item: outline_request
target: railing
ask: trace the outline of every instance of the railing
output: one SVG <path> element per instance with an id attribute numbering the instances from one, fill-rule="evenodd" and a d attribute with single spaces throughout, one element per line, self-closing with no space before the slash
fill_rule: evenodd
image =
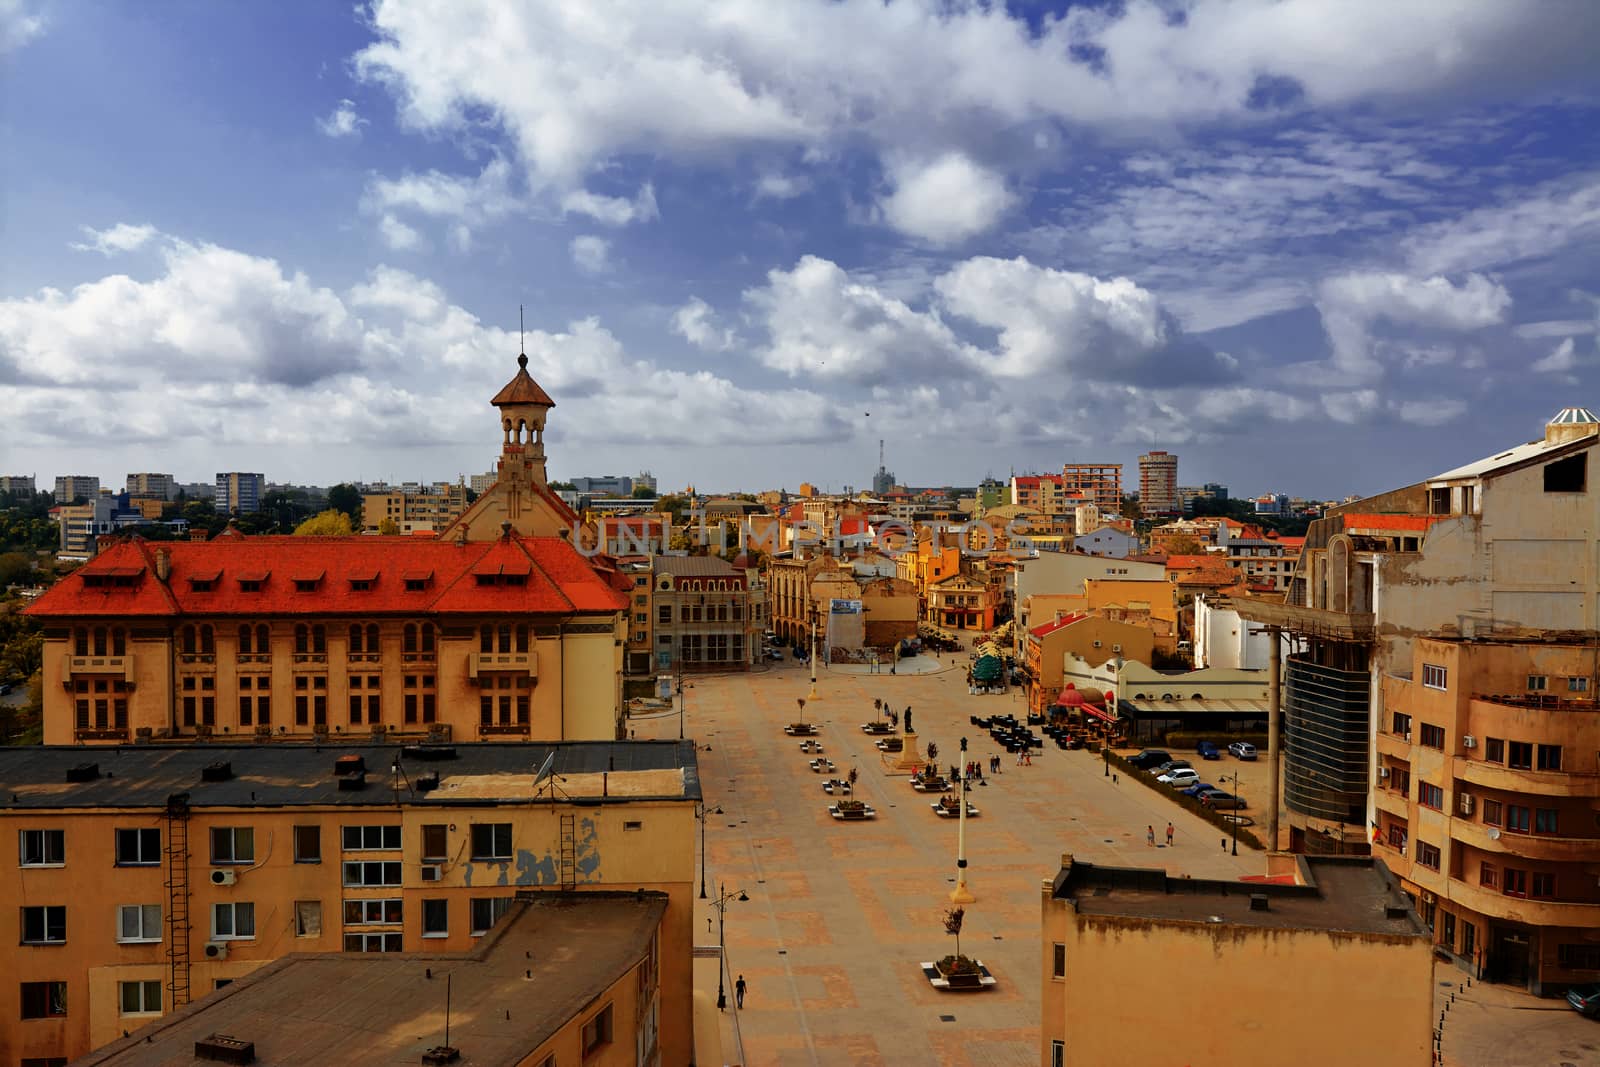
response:
<path id="1" fill-rule="evenodd" d="M 381 653 L 370 653 L 352 652 L 348 654 L 348 661 L 352 663 L 380 663 L 382 658 Z"/>
<path id="2" fill-rule="evenodd" d="M 1521 693 L 1504 695 L 1484 694 L 1473 694 L 1473 700 L 1524 710 L 1539 710 L 1565 712 L 1585 712 L 1592 713 L 1600 709 L 1594 699 L 1576 700 L 1558 696 L 1554 694 Z"/>
<path id="3" fill-rule="evenodd" d="M 530 725 L 526 723 L 520 723 L 504 724 L 496 723 L 494 724 L 479 724 L 479 732 L 481 736 L 505 736 L 528 735 L 530 731 Z"/>
<path id="4" fill-rule="evenodd" d="M 402 653 L 402 662 L 407 663 L 432 663 L 437 661 L 437 655 L 435 651 L 409 651 Z"/>
<path id="5" fill-rule="evenodd" d="M 324 664 L 328 661 L 326 653 L 314 653 L 298 652 L 294 654 L 293 661 L 296 664 Z"/>
<path id="6" fill-rule="evenodd" d="M 523 652 L 485 652 L 479 651 L 469 653 L 468 678 L 477 679 L 482 671 L 525 671 L 531 677 L 537 675 L 537 654 L 531 650 Z"/>
<path id="7" fill-rule="evenodd" d="M 130 733 L 126 727 L 120 728 L 110 728 L 78 729 L 74 731 L 74 739 L 80 741 L 127 741 Z"/>
<path id="8" fill-rule="evenodd" d="M 214 653 L 203 653 L 181 652 L 178 655 L 178 662 L 188 664 L 214 664 L 216 657 Z"/>
<path id="9" fill-rule="evenodd" d="M 241 653 L 237 655 L 237 662 L 243 664 L 263 664 L 270 663 L 272 658 L 270 653 Z"/>

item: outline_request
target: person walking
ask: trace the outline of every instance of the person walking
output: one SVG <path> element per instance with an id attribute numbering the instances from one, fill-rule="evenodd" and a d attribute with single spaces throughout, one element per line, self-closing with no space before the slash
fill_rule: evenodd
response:
<path id="1" fill-rule="evenodd" d="M 1155 833 L 1153 825 L 1147 825 L 1147 846 L 1153 848 L 1155 845 Z"/>
<path id="2" fill-rule="evenodd" d="M 736 1002 L 737 1008 L 742 1009 L 747 987 L 745 977 L 741 973 L 735 982 Z"/>
<path id="3" fill-rule="evenodd" d="M 1174 843 L 1174 827 L 1170 820 L 1166 827 L 1166 844 L 1168 847 L 1172 847 Z"/>

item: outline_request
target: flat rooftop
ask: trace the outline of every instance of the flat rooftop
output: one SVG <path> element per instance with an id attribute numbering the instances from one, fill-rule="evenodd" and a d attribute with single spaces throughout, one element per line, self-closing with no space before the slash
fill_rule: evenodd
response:
<path id="1" fill-rule="evenodd" d="M 320 1063 L 360 1067 L 421 1063 L 425 1051 L 444 1044 L 446 976 L 450 986 L 450 1046 L 460 1050 L 462 1067 L 514 1067 L 599 998 L 645 956 L 668 906 L 665 893 L 547 892 L 520 894 L 485 941 L 469 955 L 382 954 L 306 954 L 284 957 L 74 1062 L 113 1067 L 174 1067 L 215 1063 L 194 1056 L 195 1042 L 217 1034 L 255 1043 L 255 1065 L 274 1067 Z"/>
<path id="2" fill-rule="evenodd" d="M 1054 899 L 1071 900 L 1080 914 L 1203 924 L 1217 923 L 1273 929 L 1303 929 L 1402 936 L 1428 936 L 1428 932 L 1398 882 L 1381 861 L 1370 857 L 1302 857 L 1298 857 L 1298 884 L 1179 878 L 1157 869 L 1105 867 L 1066 858 L 1051 888 Z M 1252 907 L 1251 896 L 1265 896 L 1268 908 L 1260 911 Z"/>
<path id="3" fill-rule="evenodd" d="M 187 792 L 190 808 L 309 805 L 342 807 L 516 803 L 534 800 L 587 804 L 639 800 L 698 800 L 701 796 L 694 742 L 661 740 L 539 743 L 483 742 L 412 746 L 389 744 L 203 744 L 0 747 L 0 809 L 18 811 L 68 808 L 165 807 L 170 796 Z M 336 759 L 360 756 L 367 771 L 362 789 L 346 789 L 334 772 Z M 69 782 L 69 771 L 93 764 L 97 777 Z M 535 775 L 553 753 L 552 778 L 534 786 Z M 206 781 L 204 771 L 225 763 L 230 777 Z M 425 791 L 417 788 L 420 778 L 438 773 L 438 787 Z"/>

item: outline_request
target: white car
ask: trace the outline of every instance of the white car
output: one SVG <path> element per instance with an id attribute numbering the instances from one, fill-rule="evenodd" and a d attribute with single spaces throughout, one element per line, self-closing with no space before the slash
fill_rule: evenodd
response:
<path id="1" fill-rule="evenodd" d="M 1160 776 L 1156 780 L 1160 783 L 1173 788 L 1184 788 L 1197 784 L 1200 780 L 1199 772 L 1191 768 L 1176 768 Z"/>

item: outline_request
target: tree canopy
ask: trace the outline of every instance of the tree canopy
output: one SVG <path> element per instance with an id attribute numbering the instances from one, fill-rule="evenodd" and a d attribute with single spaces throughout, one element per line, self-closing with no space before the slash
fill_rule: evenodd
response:
<path id="1" fill-rule="evenodd" d="M 293 530 L 296 536 L 352 536 L 354 531 L 349 515 L 338 509 L 331 508 L 303 522 Z"/>

